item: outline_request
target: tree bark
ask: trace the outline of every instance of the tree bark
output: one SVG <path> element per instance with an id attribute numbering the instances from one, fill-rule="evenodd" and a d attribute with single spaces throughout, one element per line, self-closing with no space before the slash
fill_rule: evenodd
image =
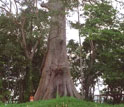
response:
<path id="1" fill-rule="evenodd" d="M 69 66 L 67 58 L 66 45 L 66 25 L 65 12 L 65 8 L 61 0 L 49 0 L 48 5 L 47 3 L 49 9 L 52 14 L 51 19 L 51 25 L 49 37 L 48 42 L 48 50 L 46 56 L 46 57 L 42 71 L 42 74 L 40 82 L 37 90 L 34 97 L 34 100 L 47 99 L 55 98 L 57 95 L 60 96 L 71 96 L 75 97 L 80 98 L 80 96 L 76 90 L 73 83 L 69 70 Z"/>

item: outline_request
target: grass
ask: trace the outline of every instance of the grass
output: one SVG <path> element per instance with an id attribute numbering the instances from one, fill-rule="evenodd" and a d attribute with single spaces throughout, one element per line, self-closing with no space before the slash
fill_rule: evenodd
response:
<path id="1" fill-rule="evenodd" d="M 97 103 L 84 101 L 73 98 L 65 97 L 61 98 L 60 98 L 49 100 L 44 100 L 40 101 L 30 102 L 19 104 L 12 104 L 4 105 L 0 105 L 0 107 L 124 107 L 124 106 L 123 104 L 117 105 L 113 105 L 103 104 L 99 104 Z"/>

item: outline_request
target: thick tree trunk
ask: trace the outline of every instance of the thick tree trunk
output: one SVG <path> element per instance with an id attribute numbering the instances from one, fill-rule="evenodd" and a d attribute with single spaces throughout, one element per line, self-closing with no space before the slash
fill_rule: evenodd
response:
<path id="1" fill-rule="evenodd" d="M 65 14 L 65 10 L 64 6 L 61 1 L 62 0 L 50 0 L 48 5 L 51 12 L 52 12 L 51 21 L 52 19 L 50 33 L 49 37 L 48 50 L 45 61 L 44 66 L 42 70 L 42 74 L 40 82 L 37 90 L 34 97 L 34 100 L 47 99 L 55 98 L 57 95 L 62 96 L 73 96 L 79 98 L 80 98 L 80 96 L 77 92 L 74 86 L 69 70 L 69 66 L 67 58 L 66 47 L 66 25 Z"/>

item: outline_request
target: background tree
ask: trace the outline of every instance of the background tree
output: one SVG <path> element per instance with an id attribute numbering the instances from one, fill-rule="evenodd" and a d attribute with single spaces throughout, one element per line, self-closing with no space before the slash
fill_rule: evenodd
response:
<path id="1" fill-rule="evenodd" d="M 20 2 L 16 1 L 15 2 L 16 7 L 18 5 L 22 7 L 20 12 L 19 8 L 16 8 L 16 15 L 11 11 L 12 7 L 8 8 L 7 8 L 9 3 L 7 4 L 6 5 L 5 1 L 0 1 L 3 5 L 0 7 L 3 11 L 1 18 L 0 28 L 1 30 L 1 46 L 2 46 L 1 50 L 2 58 L 4 58 L 3 55 L 4 55 L 6 59 L 5 62 L 8 69 L 11 68 L 11 70 L 9 70 L 10 74 L 2 77 L 3 78 L 9 77 L 12 78 L 13 82 L 8 81 L 8 78 L 6 81 L 8 85 L 8 82 L 11 86 L 13 92 L 14 89 L 14 98 L 19 95 L 19 100 L 20 102 L 27 101 L 29 100 L 29 96 L 34 93 L 38 84 L 36 84 L 39 79 L 40 75 L 38 75 L 42 73 L 37 69 L 40 68 L 42 59 L 45 53 L 46 41 L 46 36 L 43 35 L 47 35 L 47 28 L 49 28 L 47 25 L 47 15 L 45 11 L 40 10 L 34 5 L 34 1 L 28 1 L 30 2 L 24 1 Z M 6 72 L 5 67 L 2 71 L 5 75 L 6 73 Z M 10 65 L 6 61 L 10 62 L 11 61 Z M 4 64 L 1 64 L 2 69 Z M 23 7 L 27 7 L 24 10 Z M 36 58 L 36 61 L 32 60 Z M 5 51 L 2 50 L 4 49 Z M 14 51 L 11 50 L 16 50 Z"/>
<path id="2" fill-rule="evenodd" d="M 121 92 L 119 91 L 118 87 L 121 87 L 121 83 L 119 83 L 119 82 L 122 78 L 123 81 L 123 76 L 122 69 L 121 71 L 123 61 L 121 60 L 123 59 L 120 53 L 123 53 L 123 44 L 122 42 L 124 38 L 122 31 L 120 29 L 119 20 L 117 20 L 117 13 L 115 9 L 107 2 L 103 1 L 105 2 L 99 3 L 98 3 L 95 5 L 86 5 L 84 9 L 86 9 L 85 10 L 84 14 L 90 18 L 86 18 L 86 22 L 84 26 L 83 28 L 82 26 L 82 35 L 86 37 L 83 44 L 85 45 L 83 45 L 85 48 L 85 52 L 89 52 L 87 54 L 89 53 L 90 62 L 90 66 L 87 68 L 91 70 L 90 72 L 96 71 L 92 74 L 95 76 L 94 73 L 96 73 L 97 75 L 96 74 L 97 77 L 101 75 L 104 77 L 104 83 L 110 87 L 109 90 L 108 95 L 109 95 L 113 98 L 113 102 L 115 103 L 120 102 L 122 94 L 119 94 L 122 92 L 123 88 L 120 89 L 122 89 Z M 114 81 L 116 83 L 118 81 L 118 86 L 113 84 Z M 87 45 L 90 48 L 86 48 Z M 92 76 L 91 72 L 90 75 L 91 76 Z M 116 77 L 113 76 L 116 75 Z M 119 52 L 117 51 L 120 50 Z M 119 73 L 116 72 L 121 72 Z M 112 90 L 117 90 L 115 91 Z M 121 77 L 120 75 L 121 73 Z M 118 78 L 119 76 L 119 80 Z"/>
<path id="3" fill-rule="evenodd" d="M 119 63 L 116 61 L 121 59 L 119 57 L 122 55 L 118 55 L 119 53 L 116 52 L 115 49 L 116 48 L 120 50 L 123 50 L 123 45 L 120 40 L 120 44 L 119 42 L 119 37 L 122 41 L 123 40 L 123 36 L 122 30 L 120 30 L 119 24 L 119 20 L 116 19 L 118 19 L 116 10 L 107 2 L 106 1 L 92 2 L 92 1 L 89 3 L 85 3 L 84 8 L 84 12 L 83 16 L 85 19 L 87 21 L 82 24 L 78 22 L 76 23 L 72 23 L 72 26 L 77 29 L 80 29 L 81 33 L 80 31 L 81 36 L 85 38 L 83 43 L 82 46 L 82 50 L 81 48 L 83 63 L 82 61 L 84 76 L 83 86 L 85 97 L 85 99 L 93 99 L 94 92 L 94 88 L 95 84 L 97 81 L 98 77 L 103 76 L 105 80 L 104 82 L 109 81 L 106 76 L 104 75 L 112 75 L 113 72 L 116 67 L 117 70 L 117 66 L 115 66 L 118 63 L 119 65 L 118 65 L 121 69 L 121 63 Z M 72 59 L 70 61 L 72 64 L 72 69 L 74 70 L 73 74 L 78 77 L 79 80 L 81 77 L 80 73 L 79 58 L 79 51 L 78 44 L 73 42 L 72 39 L 69 44 L 70 46 L 69 51 L 72 55 L 73 56 L 70 55 Z M 101 62 L 104 60 L 108 60 L 106 62 L 106 64 Z M 116 55 L 119 56 L 115 61 L 114 60 L 116 56 Z M 108 51 L 112 51 L 115 53 L 114 54 L 111 52 Z M 111 78 L 113 77 L 109 76 L 109 80 Z M 114 65 L 113 62 L 116 62 L 116 64 Z M 107 56 L 111 56 L 110 59 Z M 111 72 L 110 68 L 111 69 L 114 68 Z M 102 54 L 104 57 L 101 57 Z M 123 97 L 119 97 L 120 99 Z M 123 79 L 122 77 L 119 78 Z M 118 100 L 116 99 L 117 100 L 113 102 L 115 102 Z M 103 55 L 106 55 L 106 58 L 105 56 Z M 112 83 L 111 85 L 114 83 L 110 82 Z M 118 94 L 119 96 L 121 95 L 119 94 Z M 83 8 L 83 7 L 79 7 L 82 8 Z M 81 17 L 82 19 L 82 16 L 80 16 Z M 105 64 L 106 66 L 103 65 Z M 112 65 L 111 67 L 109 66 Z M 107 71 L 105 70 L 108 69 Z"/>

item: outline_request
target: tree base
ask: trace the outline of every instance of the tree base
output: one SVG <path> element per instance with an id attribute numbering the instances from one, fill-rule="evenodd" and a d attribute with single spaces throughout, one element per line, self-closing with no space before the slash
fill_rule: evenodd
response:
<path id="1" fill-rule="evenodd" d="M 36 93 L 34 97 L 34 100 L 47 99 L 56 98 L 58 96 L 62 97 L 63 96 L 70 96 L 78 98 L 81 98 L 79 94 L 78 93 L 75 88 L 72 80 L 70 74 L 66 68 L 66 72 L 65 69 L 61 68 L 62 69 L 52 69 L 48 71 L 44 72 L 41 78 L 39 86 Z"/>

